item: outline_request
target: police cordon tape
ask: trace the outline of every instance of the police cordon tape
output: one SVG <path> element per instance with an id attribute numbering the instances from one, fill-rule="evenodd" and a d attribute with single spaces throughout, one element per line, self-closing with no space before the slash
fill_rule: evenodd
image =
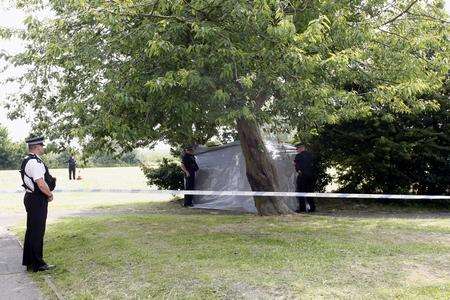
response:
<path id="1" fill-rule="evenodd" d="M 59 193 L 139 193 L 160 194 L 183 195 L 201 195 L 208 196 L 206 195 L 221 196 L 271 196 L 294 197 L 304 197 L 327 198 L 349 198 L 372 199 L 425 199 L 434 200 L 438 199 L 443 200 L 450 200 L 450 196 L 440 195 L 413 195 L 391 194 L 363 194 L 341 193 L 316 193 L 294 192 L 278 192 L 256 191 L 222 191 L 200 190 L 162 190 L 140 189 L 55 189 L 54 192 Z M 24 193 L 24 190 L 0 190 L 0 194 Z"/>

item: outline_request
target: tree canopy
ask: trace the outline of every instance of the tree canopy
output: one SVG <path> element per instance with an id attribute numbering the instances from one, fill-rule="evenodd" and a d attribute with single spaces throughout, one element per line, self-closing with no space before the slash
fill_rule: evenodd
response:
<path id="1" fill-rule="evenodd" d="M 435 107 L 437 103 L 419 98 L 427 91 L 439 89 L 448 67 L 448 29 L 441 1 L 283 1 L 279 0 L 231 1 L 200 0 L 142 1 L 17 1 L 16 5 L 33 11 L 47 6 L 55 16 L 44 20 L 31 16 L 26 19 L 27 30 L 18 34 L 27 42 L 26 52 L 9 58 L 13 64 L 28 66 L 28 72 L 20 80 L 26 88 L 9 103 L 12 116 L 20 115 L 24 106 L 31 105 L 39 115 L 36 126 L 55 136 L 67 139 L 77 137 L 95 148 L 117 144 L 130 148 L 160 140 L 166 140 L 175 144 L 190 141 L 204 142 L 211 137 L 235 128 L 234 121 L 241 115 L 252 116 L 271 130 L 305 128 L 358 115 L 367 115 L 376 110 L 385 110 L 387 118 L 390 112 L 409 112 L 427 107 Z"/>
<path id="2" fill-rule="evenodd" d="M 386 119 L 399 112 L 408 113 L 438 107 L 438 101 L 421 97 L 440 89 L 449 67 L 449 29 L 442 1 L 395 0 L 307 0 L 147 0 L 64 1 L 54 0 L 15 1 L 17 6 L 33 10 L 47 6 L 55 16 L 45 20 L 30 16 L 26 20 L 27 29 L 18 35 L 27 42 L 26 52 L 8 58 L 13 64 L 27 66 L 28 72 L 18 80 L 24 84 L 23 93 L 16 95 L 9 105 L 12 116 L 21 115 L 24 106 L 30 105 L 38 114 L 36 128 L 63 139 L 77 138 L 88 148 L 95 149 L 121 146 L 124 150 L 150 144 L 158 140 L 165 140 L 174 145 L 205 142 L 214 136 L 221 138 L 225 134 L 238 131 L 246 160 L 247 174 L 252 188 L 276 189 L 276 176 L 269 177 L 273 170 L 268 160 L 253 161 L 267 155 L 257 131 L 260 126 L 272 132 L 288 132 L 295 130 L 302 136 L 325 124 L 372 114 L 381 111 Z"/>

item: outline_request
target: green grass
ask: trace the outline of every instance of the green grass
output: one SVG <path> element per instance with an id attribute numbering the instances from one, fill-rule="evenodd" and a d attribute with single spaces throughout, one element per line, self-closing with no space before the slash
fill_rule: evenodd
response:
<path id="1" fill-rule="evenodd" d="M 70 181 L 68 178 L 68 173 L 67 169 L 59 169 L 51 170 L 52 175 L 57 178 L 57 189 L 86 189 L 97 188 L 108 189 L 112 188 L 133 189 L 145 189 L 149 188 L 146 184 L 146 179 L 139 167 L 124 167 L 122 168 L 95 168 L 81 169 L 82 180 Z M 49 206 L 50 213 L 66 212 L 72 210 L 78 210 L 91 209 L 101 205 L 110 205 L 130 203 L 145 202 L 152 200 L 166 200 L 171 197 L 167 195 L 123 194 L 79 193 L 55 193 L 55 200 Z M 23 205 L 23 194 L 0 194 L 0 212 L 21 212 L 24 210 Z M 0 171 L 0 185 L 2 190 L 15 190 L 20 189 L 22 183 L 18 171 Z"/>
<path id="2" fill-rule="evenodd" d="M 49 299 L 55 298 L 43 279 L 49 275 L 66 299 L 180 298 L 189 299 L 208 298 L 358 298 L 432 298 L 441 299 L 450 298 L 450 221 L 448 207 L 384 205 L 371 201 L 363 201 L 327 199 L 318 201 L 318 208 L 322 214 L 279 217 L 261 217 L 181 208 L 179 203 L 168 202 L 169 197 L 141 194 L 58 193 L 49 207 L 50 221 L 46 230 L 45 257 L 48 262 L 57 264 L 59 268 L 46 274 L 39 273 L 32 275 Z M 58 188 L 146 188 L 145 179 L 139 168 L 96 168 L 82 170 L 83 181 L 67 181 L 67 170 L 53 170 L 58 178 Z M 22 195 L 17 194 L 0 195 L 0 213 L 23 212 Z M 0 171 L 0 183 L 3 189 L 14 189 L 21 186 L 17 171 Z M 67 216 L 70 212 L 81 213 L 78 217 L 62 218 L 55 222 L 53 218 Z M 23 238 L 23 228 L 18 227 L 18 236 Z"/>
<path id="3" fill-rule="evenodd" d="M 46 256 L 48 261 L 57 264 L 59 268 L 50 274 L 63 295 L 70 299 L 175 298 L 271 298 L 275 297 L 294 298 L 366 298 L 370 297 L 381 298 L 450 298 L 450 221 L 447 216 L 441 217 L 418 216 L 414 218 L 396 217 L 390 218 L 374 215 L 362 218 L 357 216 L 301 215 L 281 217 L 259 217 L 251 215 L 229 215 L 221 213 L 182 209 L 174 202 L 148 203 L 105 208 L 105 215 L 81 218 L 68 218 L 49 226 L 46 238 Z M 50 296 L 41 273 L 33 276 Z"/>
<path id="4" fill-rule="evenodd" d="M 139 167 L 113 167 L 109 168 L 95 168 L 77 169 L 77 175 L 81 175 L 82 180 L 74 180 L 70 181 L 68 171 L 67 169 L 51 169 L 50 171 L 53 176 L 57 178 L 57 189 L 64 189 L 87 188 L 125 188 L 132 189 L 147 188 L 146 179 Z M 0 171 L 0 183 L 1 189 L 17 189 L 21 188 L 21 181 L 19 172 L 15 170 L 7 170 L 5 171 Z"/>

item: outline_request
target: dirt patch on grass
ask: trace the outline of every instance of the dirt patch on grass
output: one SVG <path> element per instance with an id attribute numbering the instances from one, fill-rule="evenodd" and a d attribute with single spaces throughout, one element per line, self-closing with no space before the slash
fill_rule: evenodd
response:
<path id="1" fill-rule="evenodd" d="M 388 234 L 389 238 L 394 242 L 399 243 L 411 243 L 416 242 L 429 243 L 433 243 L 433 244 L 437 243 L 443 245 L 448 245 L 450 248 L 450 234 L 440 233 L 413 233 L 409 232 L 404 234 Z"/>
<path id="2" fill-rule="evenodd" d="M 228 294 L 223 299 L 247 299 L 251 300 L 256 299 L 298 299 L 298 295 L 294 295 L 290 290 L 288 286 L 269 287 L 265 286 L 254 286 L 247 283 L 241 282 L 237 282 L 229 286 Z"/>
<path id="3" fill-rule="evenodd" d="M 412 212 L 398 211 L 385 211 L 381 209 L 377 211 L 372 211 L 360 210 L 362 211 L 354 210 L 323 210 L 316 213 L 313 215 L 326 216 L 340 217 L 353 218 L 358 218 L 371 219 L 375 218 L 380 219 L 438 219 L 450 219 L 450 212 L 444 211 L 434 211 L 418 212 L 410 211 Z"/>
<path id="4" fill-rule="evenodd" d="M 416 264 L 412 264 L 405 266 L 404 272 L 407 283 L 417 286 L 442 284 L 443 283 L 450 283 L 450 268 L 440 268 L 432 267 L 429 265 L 417 263 Z"/>

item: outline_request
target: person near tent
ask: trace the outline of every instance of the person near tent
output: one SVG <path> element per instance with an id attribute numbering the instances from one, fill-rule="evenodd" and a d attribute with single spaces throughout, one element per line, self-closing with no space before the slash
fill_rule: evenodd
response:
<path id="1" fill-rule="evenodd" d="M 195 177 L 196 173 L 199 169 L 194 155 L 194 151 L 192 146 L 188 146 L 184 149 L 181 161 L 181 168 L 184 173 L 184 186 L 185 190 L 194 190 L 195 186 Z M 184 206 L 189 207 L 193 206 L 193 195 L 184 195 Z"/>
<path id="2" fill-rule="evenodd" d="M 68 164 L 69 176 L 69 180 L 72 180 L 72 176 L 75 181 L 76 179 L 76 175 L 75 177 L 76 171 L 76 161 L 73 155 L 71 155 L 68 160 L 67 162 Z"/>
<path id="3" fill-rule="evenodd" d="M 314 158 L 312 153 L 306 149 L 305 145 L 301 144 L 296 144 L 297 154 L 294 160 L 295 169 L 297 173 L 296 188 L 296 192 L 313 192 L 314 184 Z M 297 212 L 314 212 L 316 208 L 313 198 L 309 197 L 298 197 L 299 204 L 299 208 Z"/>
<path id="4" fill-rule="evenodd" d="M 29 153 L 22 162 L 20 171 L 24 189 L 25 189 L 24 204 L 26 210 L 27 216 L 26 230 L 23 248 L 23 256 L 22 265 L 26 266 L 28 271 L 38 272 L 53 269 L 54 265 L 48 265 L 43 258 L 43 246 L 47 215 L 48 203 L 53 200 L 53 190 L 56 184 L 56 179 L 50 175 L 49 170 L 40 157 L 44 152 L 44 137 L 37 137 L 26 140 L 28 145 Z"/>

